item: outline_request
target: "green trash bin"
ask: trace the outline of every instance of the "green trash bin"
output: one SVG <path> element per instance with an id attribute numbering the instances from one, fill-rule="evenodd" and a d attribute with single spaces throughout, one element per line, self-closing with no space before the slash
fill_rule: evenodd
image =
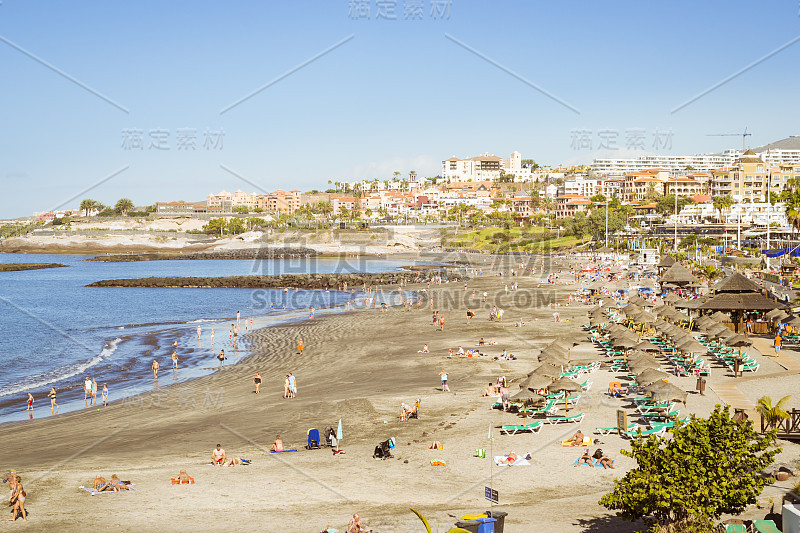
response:
<path id="1" fill-rule="evenodd" d="M 501 511 L 486 511 L 485 513 L 488 517 L 497 519 L 496 520 L 494 528 L 495 533 L 504 533 L 504 520 L 508 513 Z"/>

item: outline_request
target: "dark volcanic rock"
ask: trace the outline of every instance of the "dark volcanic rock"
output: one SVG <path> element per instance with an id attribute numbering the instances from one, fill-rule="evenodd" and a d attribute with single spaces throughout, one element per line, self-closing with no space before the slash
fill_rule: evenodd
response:
<path id="1" fill-rule="evenodd" d="M 423 283 L 437 276 L 446 276 L 449 281 L 460 281 L 466 278 L 457 274 L 431 270 L 423 272 L 357 273 L 307 274 L 289 274 L 265 276 L 194 277 L 156 277 L 127 279 L 105 280 L 92 283 L 87 287 L 145 287 L 168 288 L 273 288 L 336 289 L 342 287 L 345 282 L 348 288 L 356 290 L 364 285 L 372 286 L 381 284 L 390 285 L 405 281 L 409 283 Z"/>
<path id="2" fill-rule="evenodd" d="M 10 263 L 8 264 L 0 264 L 0 272 L 15 271 L 33 270 L 51 268 L 67 267 L 67 265 L 56 263 Z"/>

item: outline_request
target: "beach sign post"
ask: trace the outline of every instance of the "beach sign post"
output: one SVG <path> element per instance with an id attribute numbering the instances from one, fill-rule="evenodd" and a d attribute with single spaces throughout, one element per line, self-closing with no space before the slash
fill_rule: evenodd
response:
<path id="1" fill-rule="evenodd" d="M 490 505 L 497 503 L 499 503 L 498 491 L 493 489 L 487 485 L 485 488 L 485 499 L 490 501 Z"/>
<path id="2" fill-rule="evenodd" d="M 490 444 L 490 486 L 485 488 L 489 496 L 495 495 L 495 499 L 489 498 L 490 504 L 490 511 L 493 510 L 493 504 L 496 503 L 496 498 L 497 492 L 493 488 L 493 466 L 494 461 L 493 450 L 493 438 L 492 425 L 490 422 L 489 427 L 488 436 Z"/>

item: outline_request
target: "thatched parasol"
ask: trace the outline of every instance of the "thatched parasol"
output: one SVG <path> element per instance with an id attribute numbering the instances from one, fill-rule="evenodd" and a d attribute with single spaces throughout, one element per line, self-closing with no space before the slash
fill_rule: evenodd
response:
<path id="1" fill-rule="evenodd" d="M 696 277 L 691 274 L 684 266 L 677 262 L 664 272 L 664 273 L 659 280 L 662 283 L 669 283 L 680 286 L 696 282 L 698 281 Z"/>
<path id="2" fill-rule="evenodd" d="M 578 392 L 582 391 L 581 385 L 566 377 L 562 377 L 547 387 L 550 392 L 564 392 L 565 410 L 567 413 L 569 409 L 568 400 L 568 393 L 573 392 Z"/>
<path id="3" fill-rule="evenodd" d="M 685 405 L 688 393 L 672 384 L 665 381 L 658 381 L 644 388 L 645 390 L 650 397 L 658 401 L 679 401 Z"/>
<path id="4" fill-rule="evenodd" d="M 632 347 L 637 350 L 641 350 L 645 352 L 660 353 L 661 349 L 648 340 L 645 340 Z"/>
<path id="5" fill-rule="evenodd" d="M 636 380 L 638 384 L 646 386 L 656 382 L 665 380 L 670 378 L 672 376 L 665 372 L 651 368 L 647 368 L 637 373 L 636 374 Z"/>
<path id="6" fill-rule="evenodd" d="M 711 319 L 721 323 L 724 322 L 730 322 L 731 318 L 727 315 L 721 312 L 721 311 L 717 311 L 711 315 L 710 316 Z"/>
<path id="7" fill-rule="evenodd" d="M 548 386 L 553 382 L 553 378 L 549 377 L 539 374 L 533 374 L 528 377 L 519 384 L 520 388 L 521 389 L 535 392 Z"/>

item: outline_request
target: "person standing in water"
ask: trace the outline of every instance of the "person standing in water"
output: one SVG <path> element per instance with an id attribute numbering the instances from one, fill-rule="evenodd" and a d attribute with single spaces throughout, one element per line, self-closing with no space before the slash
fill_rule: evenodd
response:
<path id="1" fill-rule="evenodd" d="M 58 413 L 59 409 L 59 407 L 57 403 L 56 402 L 56 391 L 54 387 L 52 387 L 51 390 L 48 395 L 50 397 L 51 405 L 51 415 Z"/>
<path id="2" fill-rule="evenodd" d="M 224 363 L 226 359 L 225 353 L 223 348 L 218 356 L 218 358 L 220 362 L 220 366 L 221 368 L 224 367 Z"/>
<path id="3" fill-rule="evenodd" d="M 210 338 L 211 345 L 213 348 L 214 342 L 214 337 L 215 335 L 214 330 L 212 327 Z"/>
<path id="4" fill-rule="evenodd" d="M 152 370 L 153 370 L 154 378 L 155 379 L 157 380 L 157 376 L 159 368 L 159 364 L 158 364 L 157 360 L 154 359 L 151 366 Z"/>
<path id="5" fill-rule="evenodd" d="M 27 411 L 32 412 L 33 408 L 34 398 L 30 392 L 28 393 L 27 406 Z"/>
<path id="6" fill-rule="evenodd" d="M 173 351 L 172 358 L 172 368 L 175 370 L 177 370 L 178 361 L 177 352 L 175 351 Z"/>
<path id="7" fill-rule="evenodd" d="M 102 398 L 104 407 L 107 406 L 108 395 L 109 393 L 107 386 L 105 383 L 102 392 Z"/>

